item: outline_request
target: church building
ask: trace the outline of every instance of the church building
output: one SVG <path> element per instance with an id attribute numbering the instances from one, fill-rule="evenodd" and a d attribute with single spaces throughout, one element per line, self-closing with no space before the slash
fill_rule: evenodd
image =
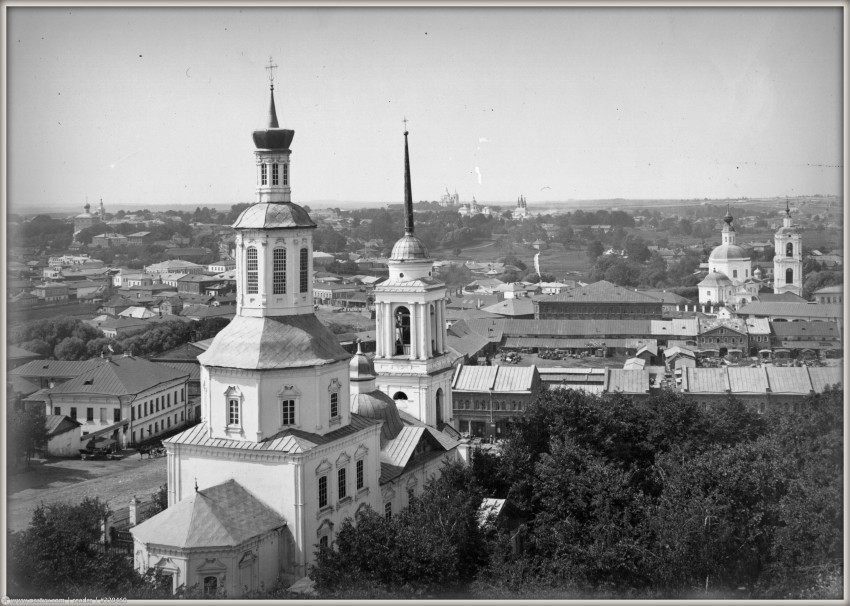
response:
<path id="1" fill-rule="evenodd" d="M 236 219 L 237 315 L 199 358 L 201 366 L 201 423 L 167 440 L 168 509 L 132 528 L 135 567 L 141 572 L 154 568 L 171 577 L 173 587 L 199 585 L 207 595 L 222 593 L 233 599 L 281 582 L 291 583 L 305 576 L 319 549 L 333 546 L 336 527 L 366 506 L 389 516 L 403 508 L 445 464 L 459 455 L 459 443 L 435 427 L 450 415 L 450 365 L 446 357 L 445 286 L 431 276 L 431 261 L 421 242 L 413 236 L 409 159 L 405 132 L 405 170 L 406 234 L 394 245 L 388 281 L 378 293 L 379 354 L 376 366 L 360 351 L 352 358 L 313 313 L 312 263 L 314 223 L 305 209 L 291 201 L 290 147 L 295 131 L 279 128 L 274 101 L 273 67 L 270 63 L 271 95 L 268 126 L 254 132 L 257 200 Z"/>
<path id="2" fill-rule="evenodd" d="M 779 294 L 789 292 L 802 297 L 803 276 L 802 265 L 802 236 L 798 227 L 792 224 L 790 208 L 786 198 L 786 208 L 783 220 L 783 226 L 779 228 L 775 235 L 774 278 L 774 293 Z"/>
<path id="3" fill-rule="evenodd" d="M 709 265 L 708 274 L 698 285 L 700 304 L 715 305 L 719 306 L 726 305 L 734 308 L 757 299 L 760 282 L 753 273 L 751 259 L 743 248 L 735 243 L 736 235 L 730 210 L 727 205 L 727 212 L 723 220 L 725 224 L 722 230 L 722 243 L 711 251 L 708 261 Z"/>

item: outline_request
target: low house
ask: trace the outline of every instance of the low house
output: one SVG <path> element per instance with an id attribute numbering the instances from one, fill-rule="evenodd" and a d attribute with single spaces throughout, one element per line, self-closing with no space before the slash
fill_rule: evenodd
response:
<path id="1" fill-rule="evenodd" d="M 839 285 L 837 286 L 831 286 L 820 289 L 812 293 L 817 304 L 843 304 L 843 285 Z"/>
<path id="2" fill-rule="evenodd" d="M 81 431 L 81 423 L 74 419 L 66 415 L 58 415 L 48 414 L 46 417 L 45 428 L 48 436 L 47 447 L 47 452 L 48 456 L 59 457 L 73 457 L 79 455 L 78 451 L 80 447 Z"/>
<path id="3" fill-rule="evenodd" d="M 452 384 L 453 414 L 458 431 L 480 437 L 499 439 L 507 437 L 510 432 L 511 421 L 521 416 L 534 399 L 534 394 L 540 384 L 540 376 L 535 366 L 522 367 L 496 366 L 471 366 L 461 365 L 456 369 Z"/>
<path id="4" fill-rule="evenodd" d="M 47 303 L 56 303 L 67 302 L 69 298 L 69 290 L 67 285 L 63 283 L 47 282 L 48 283 L 39 284 L 34 287 L 33 294 L 38 298 L 40 302 Z"/>

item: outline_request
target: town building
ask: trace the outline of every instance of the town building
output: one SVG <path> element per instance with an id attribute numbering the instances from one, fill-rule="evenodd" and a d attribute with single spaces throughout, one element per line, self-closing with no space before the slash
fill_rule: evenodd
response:
<path id="1" fill-rule="evenodd" d="M 802 297 L 803 274 L 802 267 L 802 236 L 799 227 L 792 225 L 791 212 L 786 198 L 786 209 L 782 227 L 775 233 L 774 280 L 774 293 L 781 293 L 790 292 Z"/>
<path id="2" fill-rule="evenodd" d="M 662 319 L 662 300 L 603 280 L 554 295 L 542 295 L 534 298 L 535 318 L 542 320 L 575 319 Z"/>
<path id="3" fill-rule="evenodd" d="M 816 303 L 821 304 L 834 304 L 843 305 L 843 285 L 838 285 L 836 286 L 831 286 L 822 288 L 812 293 Z"/>
<path id="4" fill-rule="evenodd" d="M 45 400 L 46 414 L 65 415 L 81 423 L 82 439 L 103 436 L 111 438 L 123 447 L 139 443 L 186 423 L 186 392 L 187 374 L 126 354 L 121 356 L 99 358 L 89 362 L 90 367 L 73 378 L 42 391 L 41 396 Z"/>
<path id="5" fill-rule="evenodd" d="M 209 596 L 221 588 L 233 599 L 281 580 L 290 583 L 305 576 L 318 548 L 331 546 L 340 524 L 366 505 L 389 516 L 410 501 L 445 461 L 458 456 L 458 443 L 448 436 L 391 406 L 394 402 L 375 387 L 374 373 L 363 354 L 352 356 L 339 346 L 337 339 L 314 315 L 311 273 L 314 222 L 303 208 L 291 202 L 290 145 L 295 132 L 278 126 L 272 87 L 268 126 L 254 132 L 256 168 L 256 201 L 236 219 L 237 314 L 200 356 L 201 422 L 191 429 L 164 441 L 168 454 L 168 509 L 132 528 L 135 567 L 142 572 L 154 568 L 171 577 L 174 588 L 199 584 Z"/>
<path id="6" fill-rule="evenodd" d="M 177 259 L 171 259 L 148 266 L 144 268 L 145 273 L 154 274 L 178 273 L 185 274 L 200 274 L 204 272 L 204 266 L 188 261 Z"/>
<path id="7" fill-rule="evenodd" d="M 128 245 L 128 237 L 124 235 L 116 233 L 106 233 L 93 236 L 91 244 L 92 248 L 114 248 Z"/>

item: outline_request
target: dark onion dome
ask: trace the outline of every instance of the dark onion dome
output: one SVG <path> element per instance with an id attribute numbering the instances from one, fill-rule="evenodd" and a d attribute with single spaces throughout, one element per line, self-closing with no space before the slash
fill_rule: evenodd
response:
<path id="1" fill-rule="evenodd" d="M 275 128 L 267 128 L 269 129 L 258 130 L 253 132 L 253 140 L 256 148 L 270 150 L 288 150 L 294 136 L 294 130 Z"/>
<path id="2" fill-rule="evenodd" d="M 395 243 L 389 261 L 403 261 L 426 260 L 430 258 L 427 250 L 423 243 L 417 237 L 410 235 L 405 235 Z"/>
<path id="3" fill-rule="evenodd" d="M 395 401 L 386 393 L 377 389 L 371 392 L 352 395 L 351 412 L 370 419 L 383 421 L 381 432 L 381 440 L 382 444 L 397 437 L 403 426 Z"/>
<path id="4" fill-rule="evenodd" d="M 747 260 L 750 258 L 742 247 L 734 244 L 723 244 L 715 248 L 714 248 L 709 257 L 709 261 Z"/>
<path id="5" fill-rule="evenodd" d="M 247 317 L 238 315 L 217 335 L 208 349 L 198 357 L 201 365 L 258 370 L 321 366 L 348 359 L 351 355 L 339 345 L 338 338 L 312 314 L 277 317 Z"/>
<path id="6" fill-rule="evenodd" d="M 730 209 L 728 203 L 727 206 L 727 212 L 723 219 L 730 227 L 733 220 Z"/>
<path id="7" fill-rule="evenodd" d="M 275 203 L 263 202 L 251 205 L 239 216 L 233 226 L 237 229 L 266 229 L 289 228 L 315 228 L 318 226 L 312 220 L 305 209 L 291 202 L 281 202 Z"/>

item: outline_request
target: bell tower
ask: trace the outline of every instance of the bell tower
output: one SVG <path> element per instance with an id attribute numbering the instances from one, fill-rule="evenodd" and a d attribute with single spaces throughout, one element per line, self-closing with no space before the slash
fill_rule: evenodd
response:
<path id="1" fill-rule="evenodd" d="M 782 227 L 775 233 L 774 282 L 774 293 L 790 292 L 802 297 L 803 276 L 802 271 L 802 237 L 798 227 L 793 225 L 790 213 L 790 207 L 786 197 L 786 209 Z"/>
<path id="2" fill-rule="evenodd" d="M 404 131 L 405 234 L 395 244 L 388 262 L 390 278 L 375 288 L 377 348 L 374 364 L 377 375 L 376 386 L 395 400 L 399 409 L 438 429 L 452 419 L 451 384 L 452 367 L 447 345 L 446 324 L 446 288 L 444 283 L 433 277 L 433 263 L 424 244 L 414 234 L 414 227 L 408 142 L 408 131 Z"/>

